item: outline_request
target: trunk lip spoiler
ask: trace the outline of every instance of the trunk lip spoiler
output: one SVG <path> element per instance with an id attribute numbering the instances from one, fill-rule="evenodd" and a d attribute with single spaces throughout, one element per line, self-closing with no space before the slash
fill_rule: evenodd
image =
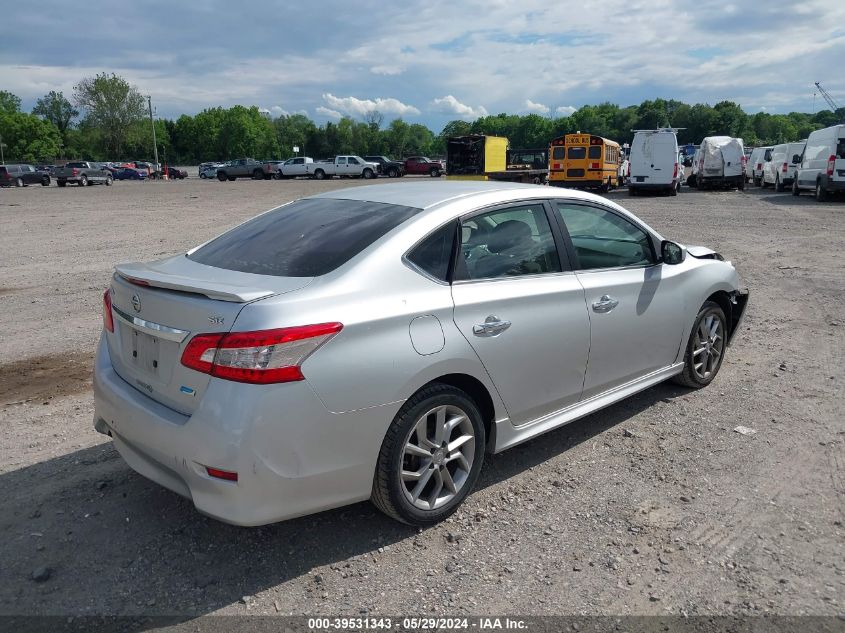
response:
<path id="1" fill-rule="evenodd" d="M 124 312 L 112 304 L 112 309 L 117 317 L 128 325 L 143 332 L 159 338 L 179 343 L 183 342 L 190 333 L 190 331 L 171 327 L 143 319 Z"/>
<path id="2" fill-rule="evenodd" d="M 278 294 L 275 290 L 254 287 L 219 284 L 215 287 L 205 287 L 200 283 L 193 285 L 190 279 L 186 278 L 182 281 L 165 279 L 168 275 L 150 270 L 133 270 L 133 267 L 123 265 L 115 266 L 116 274 L 129 283 L 137 281 L 144 282 L 150 286 L 166 289 L 203 295 L 211 299 L 241 303 L 246 303 Z"/>

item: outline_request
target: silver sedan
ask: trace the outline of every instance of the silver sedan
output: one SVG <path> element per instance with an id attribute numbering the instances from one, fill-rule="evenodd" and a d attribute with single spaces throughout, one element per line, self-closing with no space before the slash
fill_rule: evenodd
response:
<path id="1" fill-rule="evenodd" d="M 536 186 L 473 182 L 428 182 L 369 186 L 315 195 L 271 210 L 182 255 L 153 262 L 118 265 L 104 297 L 104 327 L 94 373 L 95 429 L 110 436 L 126 462 L 139 473 L 191 499 L 200 512 L 239 526 L 264 524 L 368 499 L 393 518 L 415 525 L 432 524 L 451 514 L 473 489 L 486 453 L 502 451 L 668 379 L 696 389 L 713 382 L 748 302 L 734 267 L 711 249 L 672 243 L 617 204 L 591 194 Z"/>

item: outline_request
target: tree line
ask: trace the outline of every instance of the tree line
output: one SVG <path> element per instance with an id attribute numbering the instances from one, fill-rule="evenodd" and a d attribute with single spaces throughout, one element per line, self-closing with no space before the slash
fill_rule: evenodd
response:
<path id="1" fill-rule="evenodd" d="M 771 114 L 764 112 L 749 115 L 737 104 L 726 100 L 715 104 L 690 104 L 660 98 L 625 107 L 610 103 L 583 106 L 568 116 L 550 117 L 500 113 L 471 121 L 451 120 L 438 135 L 424 125 L 396 119 L 385 125 L 382 114 L 370 112 L 360 121 L 349 117 L 319 125 L 301 113 L 271 118 L 254 106 L 215 107 L 174 119 L 154 120 L 160 161 L 176 164 L 188 164 L 241 157 L 283 159 L 293 155 L 293 146 L 299 147 L 299 153 L 319 158 L 343 154 L 374 155 L 383 154 L 396 158 L 414 155 L 444 156 L 447 138 L 468 133 L 507 136 L 512 148 L 544 148 L 556 136 L 578 131 L 603 136 L 622 143 L 631 141 L 634 130 L 671 126 L 679 129 L 678 142 L 698 144 L 705 136 L 726 135 L 743 138 L 746 145 L 766 145 L 805 139 L 811 131 L 845 121 L 845 108 L 808 113 Z M 146 98 L 124 78 L 104 73 L 80 80 L 69 99 L 54 90 L 38 100 L 31 113 L 21 112 L 21 99 L 7 91 L 0 91 L 0 132 L 6 161 L 47 162 L 72 158 L 99 160 L 152 159 L 152 134 Z"/>

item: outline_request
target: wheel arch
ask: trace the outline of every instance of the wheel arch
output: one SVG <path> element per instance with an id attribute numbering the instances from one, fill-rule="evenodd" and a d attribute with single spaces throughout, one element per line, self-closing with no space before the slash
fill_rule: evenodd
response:
<path id="1" fill-rule="evenodd" d="M 411 396 L 435 383 L 446 384 L 462 390 L 468 394 L 479 408 L 485 429 L 487 453 L 495 451 L 496 431 L 496 408 L 493 397 L 485 384 L 476 377 L 463 373 L 451 373 L 442 375 L 430 380 L 414 392 Z"/>

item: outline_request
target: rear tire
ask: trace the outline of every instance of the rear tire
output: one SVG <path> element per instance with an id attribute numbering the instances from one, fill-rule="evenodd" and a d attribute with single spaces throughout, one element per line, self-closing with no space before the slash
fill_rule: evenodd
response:
<path id="1" fill-rule="evenodd" d="M 220 182 L 225 182 L 228 178 L 225 172 L 217 172 L 217 177 Z"/>
<path id="2" fill-rule="evenodd" d="M 43 178 L 41 182 L 41 185 L 46 187 L 50 186 L 51 180 L 49 176 L 47 176 Z"/>
<path id="3" fill-rule="evenodd" d="M 441 173 L 440 169 L 435 167 L 430 169 L 429 174 L 432 177 L 440 177 Z"/>
<path id="4" fill-rule="evenodd" d="M 683 371 L 672 379 L 675 383 L 694 389 L 699 389 L 708 385 L 714 380 L 721 366 L 727 344 L 727 322 L 723 311 L 719 305 L 711 301 L 707 301 L 701 308 L 695 320 L 686 346 Z"/>
<path id="5" fill-rule="evenodd" d="M 322 180 L 325 179 L 326 175 L 324 171 L 321 169 L 317 169 L 314 174 L 314 178 L 318 180 Z"/>
<path id="6" fill-rule="evenodd" d="M 822 185 L 820 180 L 816 182 L 815 195 L 816 200 L 820 202 L 824 202 L 829 199 L 829 195 L 826 189 Z"/>
<path id="7" fill-rule="evenodd" d="M 474 487 L 483 463 L 486 437 L 484 424 L 477 406 L 467 393 L 450 385 L 433 383 L 412 396 L 401 408 L 388 429 L 382 444 L 377 463 L 371 499 L 377 508 L 398 521 L 415 526 L 427 526 L 440 522 L 455 511 Z M 456 446 L 457 440 L 465 440 Z"/>
<path id="8" fill-rule="evenodd" d="M 66 185 L 67 184 L 65 180 L 57 180 L 57 183 L 58 187 L 65 187 Z"/>
<path id="9" fill-rule="evenodd" d="M 78 182 L 78 186 L 83 187 L 81 186 L 86 186 L 88 185 L 88 181 L 87 176 L 83 174 Z"/>
<path id="10" fill-rule="evenodd" d="M 797 175 L 793 180 L 792 187 L 791 192 L 792 190 L 792 195 L 796 197 L 800 195 L 800 189 L 798 188 L 797 179 Z"/>
<path id="11" fill-rule="evenodd" d="M 22 178 L 19 177 L 14 180 L 15 187 L 23 187 L 25 183 L 24 182 Z"/>
<path id="12" fill-rule="evenodd" d="M 258 180 L 263 180 L 264 178 L 264 172 L 259 169 L 255 169 L 253 173 L 253 179 Z"/>
<path id="13" fill-rule="evenodd" d="M 205 173 L 201 173 L 200 176 L 201 179 L 207 179 L 207 177 Z"/>
<path id="14" fill-rule="evenodd" d="M 677 186 L 673 186 L 670 190 L 670 195 L 675 196 L 677 196 L 679 191 L 679 185 L 675 185 Z"/>
<path id="15" fill-rule="evenodd" d="M 774 184 L 775 191 L 779 192 L 783 192 L 784 191 L 784 187 L 780 179 L 778 174 L 778 176 L 776 176 L 775 186 Z"/>
<path id="16" fill-rule="evenodd" d="M 388 170 L 388 174 L 387 174 L 389 178 L 397 178 L 399 175 L 399 171 L 396 167 L 392 167 Z"/>

